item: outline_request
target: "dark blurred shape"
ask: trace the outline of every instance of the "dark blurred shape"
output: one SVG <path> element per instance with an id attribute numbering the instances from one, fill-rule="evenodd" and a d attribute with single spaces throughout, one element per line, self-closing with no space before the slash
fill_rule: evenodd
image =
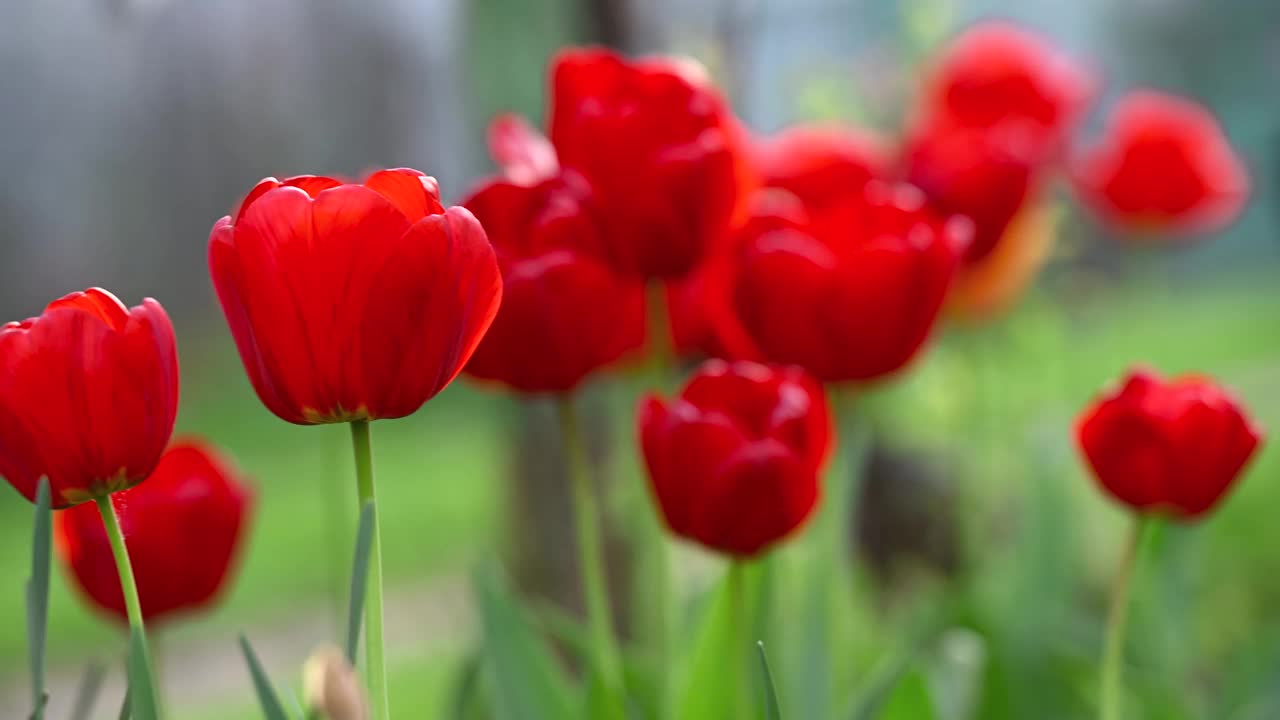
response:
<path id="1" fill-rule="evenodd" d="M 948 470 L 943 458 L 934 451 L 897 448 L 891 440 L 878 436 L 872 442 L 857 500 L 853 542 L 883 591 L 890 595 L 906 587 L 922 570 L 949 578 L 955 577 L 962 568 L 961 531 L 957 516 L 959 498 L 955 473 Z"/>

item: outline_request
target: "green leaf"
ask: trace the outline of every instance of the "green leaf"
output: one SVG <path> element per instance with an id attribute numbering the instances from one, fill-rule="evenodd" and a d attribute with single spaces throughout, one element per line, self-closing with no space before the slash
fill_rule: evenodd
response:
<path id="1" fill-rule="evenodd" d="M 92 660 L 87 665 L 83 673 L 72 712 L 70 716 L 71 720 L 88 720 L 94 706 L 101 687 L 105 672 L 103 665 L 96 660 Z"/>
<path id="2" fill-rule="evenodd" d="M 254 650 L 245 636 L 241 635 L 239 639 L 240 646 L 251 675 L 262 711 L 266 720 L 288 720 L 282 705 Z"/>
<path id="3" fill-rule="evenodd" d="M 913 670 L 904 676 L 891 692 L 882 710 L 876 717 L 880 720 L 934 720 L 938 717 L 926 676 L 920 670 Z"/>
<path id="4" fill-rule="evenodd" d="M 118 720 L 130 720 L 131 714 L 131 696 L 127 688 L 125 694 L 121 707 Z"/>
<path id="5" fill-rule="evenodd" d="M 156 697 L 152 675 L 149 654 L 145 638 L 134 628 L 130 632 L 127 666 L 129 693 L 132 698 L 132 720 L 158 720 L 158 711 L 155 702 Z"/>
<path id="6" fill-rule="evenodd" d="M 33 526 L 32 557 L 31 575 L 26 585 L 26 618 L 32 697 L 32 720 L 43 720 L 47 701 L 47 694 L 45 686 L 45 653 L 48 617 L 51 542 L 51 499 L 48 478 L 41 478 L 38 483 Z"/>
<path id="7" fill-rule="evenodd" d="M 564 720 L 575 717 L 577 706 L 569 682 L 544 641 L 536 632 L 521 608 L 511 601 L 509 593 L 497 571 L 481 572 L 476 582 L 479 601 L 485 654 L 493 680 L 496 716 L 500 720 Z"/>
<path id="8" fill-rule="evenodd" d="M 781 720 L 781 712 L 771 671 L 763 642 L 756 642 L 760 667 L 760 678 L 763 689 L 765 716 L 767 720 Z"/>
<path id="9" fill-rule="evenodd" d="M 349 612 L 346 645 L 346 654 L 348 661 L 355 667 L 367 588 L 369 561 L 372 543 L 372 534 L 375 509 L 373 501 L 365 502 L 361 511 L 356 539 L 349 599 Z"/>
<path id="10" fill-rule="evenodd" d="M 734 647 L 733 609 L 729 582 L 727 578 L 714 590 L 695 633 L 694 645 L 678 678 L 682 678 L 684 684 L 677 688 L 678 700 L 676 716 L 677 720 L 727 720 L 737 700 L 737 669 L 741 667 L 738 649 Z"/>

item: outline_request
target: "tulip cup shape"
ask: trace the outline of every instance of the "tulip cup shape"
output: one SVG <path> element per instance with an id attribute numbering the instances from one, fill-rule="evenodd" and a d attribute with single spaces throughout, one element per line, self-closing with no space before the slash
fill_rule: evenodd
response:
<path id="1" fill-rule="evenodd" d="M 787 217 L 761 218 L 756 236 L 739 252 L 732 299 L 743 327 L 763 357 L 773 362 L 799 365 L 823 381 L 873 381 L 901 369 L 919 352 L 934 326 L 971 235 L 972 224 L 963 217 L 942 218 L 927 207 L 921 191 L 909 185 L 874 182 L 850 201 L 849 223 L 829 235 L 815 234 L 809 224 Z"/>
<path id="2" fill-rule="evenodd" d="M 173 328 L 163 308 L 151 298 L 130 309 L 105 289 L 93 288 L 52 301 L 39 317 L 0 326 L 0 472 L 27 500 L 34 500 L 38 479 L 45 475 L 49 479 L 53 508 L 66 508 L 136 485 L 151 474 L 169 441 L 175 421 L 179 391 L 179 367 Z"/>
<path id="3" fill-rule="evenodd" d="M 605 225 L 600 253 L 618 273 L 648 279 L 685 276 L 709 253 L 732 219 L 744 184 L 743 135 L 726 104 L 700 67 L 691 61 L 664 58 L 626 59 L 604 49 L 574 49 L 561 52 L 552 62 L 549 134 L 562 166 L 580 173 L 592 187 Z"/>
<path id="4" fill-rule="evenodd" d="M 1005 21 L 985 21 L 973 25 L 958 36 L 937 57 L 926 80 L 917 114 L 925 124 L 940 121 L 975 129 L 991 129 L 1014 122 L 1022 126 L 1028 141 L 1039 146 L 1041 156 L 1055 154 L 1086 110 L 1094 94 L 1096 82 L 1086 68 L 1038 34 Z"/>
<path id="5" fill-rule="evenodd" d="M 496 250 L 503 279 L 504 299 L 496 317 L 465 370 L 479 379 L 495 380 L 524 393 L 561 393 L 570 391 L 592 372 L 644 347 L 644 287 L 637 279 L 618 275 L 588 249 L 598 245 L 602 230 L 590 187 L 577 171 L 559 169 L 549 145 L 535 131 L 508 118 L 498 118 L 491 133 L 494 158 L 504 165 L 506 176 L 487 180 L 463 203 L 484 226 Z"/>
<path id="6" fill-rule="evenodd" d="M 1155 91 L 1145 90 L 1132 92 L 1118 102 L 1101 142 L 1079 155 L 1072 172 L 1077 193 L 1085 205 L 1113 227 L 1136 236 L 1148 236 L 1159 233 L 1186 235 L 1214 232 L 1231 224 L 1240 215 L 1249 194 L 1250 184 L 1248 173 L 1211 112 L 1194 102 Z"/>
<path id="7" fill-rule="evenodd" d="M 111 496 L 117 516 L 128 541 L 143 616 L 148 623 L 169 619 L 181 613 L 198 610 L 214 602 L 223 589 L 242 543 L 253 505 L 253 494 L 226 460 L 202 441 L 179 441 L 166 452 L 146 483 Z M 126 607 L 109 540 L 96 507 L 85 503 L 55 515 L 55 548 L 74 581 L 92 604 L 123 624 L 127 622 Z"/>
<path id="8" fill-rule="evenodd" d="M 1137 513 L 1160 513 L 1186 522 L 1198 519 L 1213 509 L 1229 490 L 1261 442 L 1262 432 L 1246 415 L 1243 407 L 1226 391 L 1207 378 L 1191 375 L 1167 381 L 1148 369 L 1134 370 L 1118 388 L 1107 391 L 1082 413 L 1075 426 L 1078 444 L 1102 490 Z"/>
<path id="9" fill-rule="evenodd" d="M 638 424 L 652 492 L 670 531 L 679 536 L 735 558 L 747 558 L 761 554 L 802 526 L 815 509 L 821 494 L 819 476 L 833 438 L 829 413 L 821 385 L 798 368 L 776 368 L 751 362 L 711 360 L 704 364 L 678 396 L 668 402 L 650 395 L 639 405 Z"/>
<path id="10" fill-rule="evenodd" d="M 441 206 L 436 181 L 413 169 L 375 171 L 362 185 L 316 176 L 262 180 L 233 215 L 217 221 L 210 236 L 209 261 L 213 282 L 252 385 L 265 406 L 282 419 L 301 425 L 404 417 L 412 413 L 451 382 L 469 358 L 497 312 L 503 290 L 495 254 L 479 222 L 465 208 Z"/>

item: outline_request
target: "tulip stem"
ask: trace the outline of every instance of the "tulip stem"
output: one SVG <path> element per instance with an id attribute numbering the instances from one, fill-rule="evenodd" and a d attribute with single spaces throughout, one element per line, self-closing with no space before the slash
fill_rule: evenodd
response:
<path id="1" fill-rule="evenodd" d="M 1100 720 L 1120 720 L 1123 709 L 1123 686 L 1122 682 L 1125 641 L 1133 577 L 1139 560 L 1142 538 L 1149 523 L 1145 515 L 1138 514 L 1133 519 L 1126 542 L 1120 566 L 1112 590 L 1108 615 L 1101 671 L 1100 698 Z"/>
<path id="2" fill-rule="evenodd" d="M 558 411 L 572 498 L 579 558 L 579 570 L 582 580 L 594 664 L 610 691 L 617 697 L 621 697 L 622 686 L 618 651 L 614 636 L 612 615 L 604 571 L 602 540 L 598 504 L 585 449 L 582 442 L 577 414 L 569 395 L 559 397 Z"/>
<path id="3" fill-rule="evenodd" d="M 95 498 L 112 551 L 116 564 L 124 597 L 127 616 L 132 633 L 140 639 L 145 661 L 145 672 L 150 675 L 151 681 L 146 683 L 137 682 L 137 679 L 130 683 L 131 688 L 148 688 L 152 694 L 150 705 L 158 710 L 160 706 L 156 692 L 158 687 L 155 681 L 156 676 L 153 668 L 137 586 L 125 539 L 113 504 L 109 494 Z"/>
<path id="4" fill-rule="evenodd" d="M 752 650 L 753 645 L 748 642 L 749 631 L 748 627 L 749 619 L 747 604 L 747 593 L 745 575 L 745 561 L 735 558 L 730 564 L 728 575 L 732 651 L 731 660 L 734 712 L 734 718 L 747 718 L 753 715 L 750 702 L 751 667 L 750 662 L 754 657 Z"/>
<path id="5" fill-rule="evenodd" d="M 365 615 L 366 673 L 374 720 L 390 720 L 384 651 L 382 558 L 380 535 L 380 525 L 376 505 L 370 430 L 368 420 L 351 421 L 351 430 L 357 478 L 358 499 L 361 508 L 368 504 L 373 507 L 367 593 L 365 604 Z"/>
<path id="6" fill-rule="evenodd" d="M 636 619 L 641 634 L 650 639 L 653 654 L 663 664 L 671 662 L 676 641 L 673 636 L 678 609 L 676 590 L 672 581 L 672 549 L 668 543 L 664 523 L 659 514 L 652 511 L 641 522 L 640 531 L 634 540 L 644 551 L 636 576 L 639 586 L 646 589 Z M 653 387 L 661 390 L 669 381 L 675 369 L 676 354 L 665 282 L 653 279 L 646 287 L 646 312 L 651 380 Z M 673 714 L 671 687 L 667 673 L 659 673 L 655 692 L 659 698 L 659 718 L 667 718 Z"/>
<path id="7" fill-rule="evenodd" d="M 660 280 L 653 280 L 646 287 L 646 319 L 648 331 L 649 358 L 659 383 L 664 382 L 668 364 L 674 356 L 674 341 L 669 316 L 669 311 L 665 283 Z"/>

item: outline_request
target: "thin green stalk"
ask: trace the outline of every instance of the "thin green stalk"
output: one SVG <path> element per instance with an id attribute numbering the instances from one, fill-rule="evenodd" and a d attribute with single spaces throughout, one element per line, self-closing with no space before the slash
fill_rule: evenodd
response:
<path id="1" fill-rule="evenodd" d="M 132 633 L 140 640 L 144 659 L 144 671 L 150 676 L 144 684 L 132 680 L 130 686 L 145 687 L 151 694 L 149 701 L 151 707 L 159 711 L 159 701 L 155 694 L 155 675 L 150 656 L 141 606 L 136 583 L 124 536 L 113 505 L 109 495 L 97 497 L 95 501 L 98 507 L 117 567 L 125 602 L 127 616 Z M 145 702 L 136 697 L 134 703 Z"/>
<path id="2" fill-rule="evenodd" d="M 369 582 L 365 606 L 366 677 L 368 684 L 374 720 L 389 720 L 390 716 L 385 664 L 384 643 L 382 558 L 380 536 L 380 525 L 376 503 L 369 421 L 358 420 L 351 422 L 351 430 L 356 469 L 359 506 L 363 508 L 367 502 L 373 506 L 372 533 L 369 568 Z"/>
<path id="3" fill-rule="evenodd" d="M 640 520 L 640 531 L 633 541 L 646 550 L 641 555 L 637 587 L 646 589 L 637 605 L 640 611 L 635 615 L 640 636 L 647 638 L 658 667 L 669 667 L 674 659 L 678 610 L 676 593 L 672 580 L 672 549 L 666 534 L 664 522 L 653 503 L 646 503 L 651 513 Z M 652 388 L 662 391 L 672 377 L 676 359 L 665 282 L 654 280 L 646 287 L 649 357 Z M 655 678 L 655 692 L 659 700 L 659 718 L 669 718 L 674 712 L 674 698 L 668 672 L 659 672 Z M 644 497 L 648 498 L 648 488 L 643 488 Z"/>
<path id="4" fill-rule="evenodd" d="M 1108 615 L 1100 682 L 1100 720 L 1121 720 L 1123 709 L 1123 676 L 1125 640 L 1133 579 L 1139 560 L 1139 554 L 1142 538 L 1148 523 L 1146 516 L 1139 514 L 1133 519 L 1116 579 L 1113 586 Z"/>
<path id="5" fill-rule="evenodd" d="M 573 510 L 579 556 L 579 570 L 583 586 L 594 663 L 611 692 L 620 694 L 622 687 L 619 654 L 613 630 L 612 614 L 604 571 L 602 538 L 598 504 L 585 449 L 582 442 L 577 414 L 570 397 L 566 395 L 559 398 L 557 406 L 573 504 Z"/>
<path id="6" fill-rule="evenodd" d="M 750 661 L 754 657 L 748 639 L 748 630 L 749 619 L 747 607 L 747 593 L 745 577 L 745 561 L 735 558 L 731 563 L 728 572 L 728 580 L 730 597 L 732 658 L 734 718 L 749 718 L 755 715 L 751 705 L 751 697 L 750 693 L 751 679 Z"/>

